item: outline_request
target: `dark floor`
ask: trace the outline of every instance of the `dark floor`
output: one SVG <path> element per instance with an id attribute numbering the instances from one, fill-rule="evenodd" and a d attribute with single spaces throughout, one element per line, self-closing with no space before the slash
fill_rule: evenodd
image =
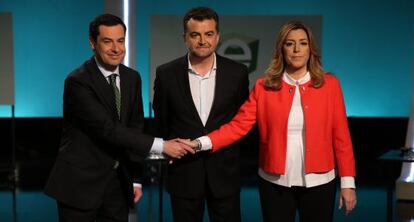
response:
<path id="1" fill-rule="evenodd" d="M 397 202 L 394 196 L 393 189 L 389 189 L 400 173 L 401 165 L 400 161 L 385 161 L 378 159 L 382 154 L 392 149 L 400 149 L 404 144 L 408 118 L 348 118 L 353 141 L 357 172 L 357 179 L 356 177 L 358 202 L 357 207 L 350 216 L 345 216 L 341 210 L 335 210 L 335 221 L 381 222 L 396 221 L 414 221 L 414 203 Z M 17 215 L 17 222 L 50 222 L 57 221 L 57 214 L 55 202 L 41 192 L 57 154 L 61 130 L 62 120 L 58 118 L 37 118 L 25 119 L 16 119 L 16 144 L 15 148 L 17 155 L 17 178 L 19 190 L 16 195 Z M 248 136 L 241 151 L 241 166 L 243 186 L 241 194 L 242 222 L 261 222 L 260 206 L 257 188 L 257 161 L 258 151 L 255 130 L 250 137 Z M 0 222 L 13 222 L 12 206 L 13 200 L 11 191 L 7 189 L 12 163 L 11 140 L 3 140 L 0 144 Z M 159 200 L 158 185 L 151 185 L 149 181 L 144 187 L 144 194 L 137 207 L 137 222 L 159 222 Z M 4 138 L 12 138 L 9 129 L 11 124 L 10 119 L 0 118 L 0 135 Z M 172 220 L 168 194 L 163 193 L 163 221 L 168 222 Z M 147 168 L 148 178 L 158 177 L 157 165 Z"/>
<path id="2" fill-rule="evenodd" d="M 358 198 L 358 206 L 350 216 L 345 216 L 341 210 L 335 210 L 334 221 L 356 221 L 369 222 L 373 221 L 378 222 L 387 221 L 387 190 L 384 188 L 360 187 L 357 192 Z M 57 212 L 54 200 L 46 196 L 40 191 L 18 191 L 16 200 L 17 202 L 17 221 L 22 222 L 50 222 L 57 221 Z M 159 198 L 157 185 L 150 187 L 146 187 L 142 198 L 137 206 L 137 221 L 159 221 Z M 261 218 L 260 206 L 257 188 L 253 186 L 246 186 L 242 188 L 241 197 L 242 221 L 246 222 L 255 221 L 262 221 Z M 392 221 L 413 221 L 414 221 L 414 204 L 397 202 L 393 197 L 392 206 L 393 204 Z M 5 190 L 0 193 L 0 221 L 5 222 L 12 221 L 12 193 Z M 171 210 L 167 193 L 164 193 L 163 204 L 163 222 L 172 221 Z M 206 215 L 205 221 L 209 221 Z M 408 218 L 413 215 L 412 220 Z"/>

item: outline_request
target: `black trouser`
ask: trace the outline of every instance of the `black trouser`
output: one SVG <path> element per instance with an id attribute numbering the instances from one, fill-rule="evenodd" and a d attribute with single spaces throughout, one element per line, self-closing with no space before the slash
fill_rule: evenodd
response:
<path id="1" fill-rule="evenodd" d="M 172 208 L 173 216 L 175 222 L 202 222 L 204 213 L 205 202 L 207 203 L 207 207 L 209 216 L 211 222 L 241 222 L 240 209 L 240 193 L 236 193 L 233 195 L 222 198 L 214 198 L 209 195 L 205 198 L 201 198 L 193 199 L 183 198 L 170 195 Z"/>
<path id="2" fill-rule="evenodd" d="M 335 199 L 336 188 L 334 180 L 326 184 L 308 188 L 304 187 L 286 187 L 274 184 L 260 178 L 259 184 L 259 188 L 263 219 L 264 222 L 272 222 L 276 221 L 281 222 L 294 222 L 295 220 L 296 210 L 298 210 L 300 222 L 333 222 L 333 214 Z"/>
<path id="3" fill-rule="evenodd" d="M 102 203 L 97 209 L 93 209 L 85 210 L 76 208 L 76 206 L 70 206 L 65 204 L 61 202 L 58 202 L 58 207 L 59 221 L 62 222 L 115 222 L 128 222 L 128 213 L 129 209 L 123 192 L 118 174 L 116 170 L 115 170 L 110 173 L 111 180 L 106 188 Z"/>

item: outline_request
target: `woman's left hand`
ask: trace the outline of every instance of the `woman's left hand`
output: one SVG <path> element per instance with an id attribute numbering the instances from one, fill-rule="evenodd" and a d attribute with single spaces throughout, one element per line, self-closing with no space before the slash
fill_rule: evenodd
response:
<path id="1" fill-rule="evenodd" d="M 349 188 L 342 188 L 340 192 L 339 203 L 339 209 L 341 209 L 344 204 L 345 206 L 345 214 L 348 215 L 350 214 L 355 207 L 357 202 L 356 194 L 355 189 Z"/>

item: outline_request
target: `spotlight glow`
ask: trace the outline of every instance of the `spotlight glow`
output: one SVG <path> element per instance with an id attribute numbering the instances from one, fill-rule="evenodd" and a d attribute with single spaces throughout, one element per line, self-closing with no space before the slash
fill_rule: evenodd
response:
<path id="1" fill-rule="evenodd" d="M 129 25 L 129 0 L 123 0 L 123 20 L 127 28 L 125 43 L 125 47 L 127 51 L 124 59 L 124 63 L 126 66 L 130 66 L 129 48 L 130 37 L 128 33 Z"/>

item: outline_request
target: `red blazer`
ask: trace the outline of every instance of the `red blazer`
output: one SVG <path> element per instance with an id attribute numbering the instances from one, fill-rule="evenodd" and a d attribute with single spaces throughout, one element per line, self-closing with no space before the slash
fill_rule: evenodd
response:
<path id="1" fill-rule="evenodd" d="M 343 97 L 339 82 L 333 75 L 328 74 L 324 76 L 325 82 L 323 86 L 319 88 L 310 87 L 310 81 L 300 86 L 300 90 L 305 122 L 305 173 L 325 173 L 335 168 L 335 162 L 340 176 L 355 176 L 355 164 L 351 139 L 348 127 L 347 119 Z M 260 139 L 259 166 L 266 172 L 276 174 L 285 174 L 287 139 L 287 131 L 288 119 L 296 87 L 282 81 L 282 88 L 278 91 L 266 90 L 263 85 L 264 80 L 259 78 L 250 94 L 248 100 L 243 104 L 238 113 L 231 121 L 208 135 L 212 142 L 214 152 L 238 140 L 250 131 L 254 124 L 258 124 Z"/>

